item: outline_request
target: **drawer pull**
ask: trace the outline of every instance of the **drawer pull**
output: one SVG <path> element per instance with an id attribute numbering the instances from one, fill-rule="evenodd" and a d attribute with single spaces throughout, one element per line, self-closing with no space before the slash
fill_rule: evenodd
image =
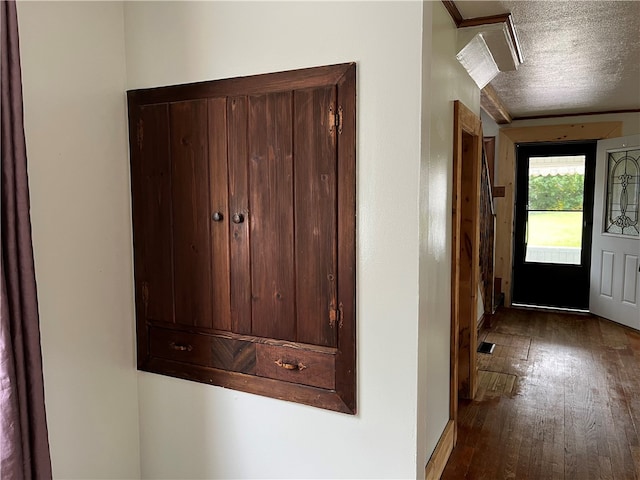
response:
<path id="1" fill-rule="evenodd" d="M 193 350 L 192 346 L 188 344 L 188 345 L 177 344 L 174 342 L 170 342 L 169 346 L 170 346 L 171 349 L 178 351 L 189 351 L 189 352 Z"/>
<path id="2" fill-rule="evenodd" d="M 296 364 L 284 362 L 283 361 L 282 359 L 277 359 L 274 363 L 278 366 L 287 370 L 296 370 L 301 371 L 307 368 L 302 362 L 300 362 Z"/>

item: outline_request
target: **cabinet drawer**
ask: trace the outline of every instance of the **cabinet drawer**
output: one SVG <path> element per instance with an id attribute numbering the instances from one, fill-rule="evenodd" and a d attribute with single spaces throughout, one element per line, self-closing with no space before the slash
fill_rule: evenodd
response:
<path id="1" fill-rule="evenodd" d="M 151 327 L 149 330 L 150 344 L 150 353 L 152 357 L 157 357 L 177 361 L 205 366 L 210 366 L 212 359 L 210 338 L 204 335 L 182 332 L 175 330 Z"/>
<path id="2" fill-rule="evenodd" d="M 256 347 L 256 374 L 264 377 L 333 390 L 335 389 L 335 355 L 331 354 L 308 351 L 284 346 L 276 346 L 259 343 Z"/>
<path id="3" fill-rule="evenodd" d="M 154 357 L 225 370 L 251 374 L 255 374 L 256 355 L 254 343 L 198 333 L 183 332 L 178 330 L 154 327 L 150 327 L 149 331 L 150 341 L 150 355 Z"/>

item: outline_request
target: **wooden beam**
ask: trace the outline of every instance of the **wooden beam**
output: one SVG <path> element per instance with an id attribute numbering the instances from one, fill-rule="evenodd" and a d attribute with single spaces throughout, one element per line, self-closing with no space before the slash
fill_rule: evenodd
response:
<path id="1" fill-rule="evenodd" d="M 506 107 L 502 102 L 494 88 L 490 84 L 481 89 L 481 108 L 498 124 L 508 124 L 512 122 L 512 117 Z"/>
<path id="2" fill-rule="evenodd" d="M 574 113 L 562 113 L 556 114 L 538 115 L 515 117 L 513 117 L 513 120 L 532 120 L 554 118 L 584 116 L 604 115 L 607 114 L 615 115 L 629 113 L 636 113 L 640 112 L 640 109 L 626 109 L 618 110 L 598 111 L 582 112 Z"/>

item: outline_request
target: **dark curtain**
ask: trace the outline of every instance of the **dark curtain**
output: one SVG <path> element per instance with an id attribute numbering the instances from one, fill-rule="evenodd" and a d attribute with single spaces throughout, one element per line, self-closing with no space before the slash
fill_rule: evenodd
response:
<path id="1" fill-rule="evenodd" d="M 23 126 L 23 109 L 16 6 L 15 2 L 2 0 L 0 34 L 1 74 L 1 231 L 0 364 L 0 479 L 48 479 L 52 476 L 46 423 L 38 312 L 29 211 L 29 197 L 25 140 Z"/>

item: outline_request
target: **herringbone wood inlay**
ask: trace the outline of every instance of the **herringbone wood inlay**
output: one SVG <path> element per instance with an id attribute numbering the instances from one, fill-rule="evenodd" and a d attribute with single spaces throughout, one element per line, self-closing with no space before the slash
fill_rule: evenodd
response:
<path id="1" fill-rule="evenodd" d="M 235 340 L 224 338 L 214 338 L 212 341 L 212 367 L 221 369 L 250 374 L 255 374 L 256 358 L 256 349 L 255 344 L 251 342 Z"/>

